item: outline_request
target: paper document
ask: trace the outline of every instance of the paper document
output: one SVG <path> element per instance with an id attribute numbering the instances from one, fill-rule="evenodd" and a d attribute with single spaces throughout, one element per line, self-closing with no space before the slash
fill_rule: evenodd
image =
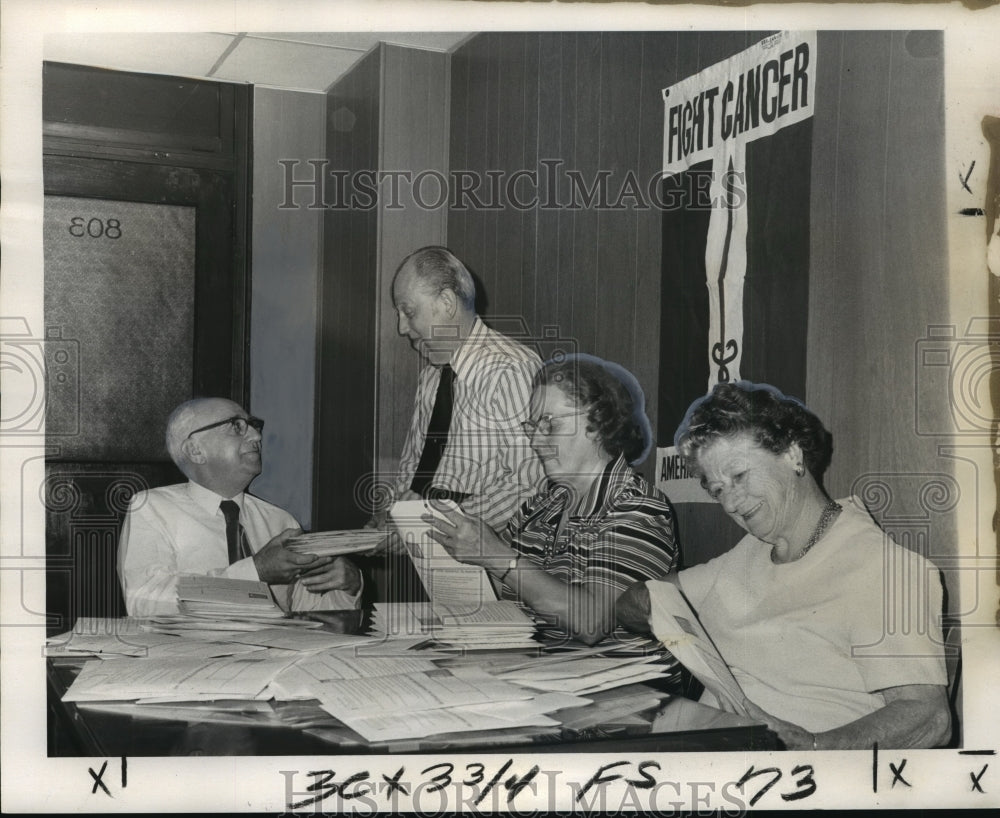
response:
<path id="1" fill-rule="evenodd" d="M 174 659 L 178 658 L 195 659 L 206 659 L 247 654 L 263 651 L 264 647 L 246 644 L 238 644 L 173 638 L 172 642 L 153 646 L 148 649 L 147 657 L 151 659 Z"/>
<path id="2" fill-rule="evenodd" d="M 507 600 L 491 601 L 472 606 L 434 603 L 432 606 L 436 617 L 442 626 L 461 626 L 465 627 L 482 626 L 517 627 L 534 630 L 535 624 L 514 601 Z"/>
<path id="3" fill-rule="evenodd" d="M 493 702 L 476 705 L 462 706 L 462 710 L 466 712 L 487 714 L 493 717 L 516 722 L 526 717 L 541 714 L 545 714 L 569 708 L 583 707 L 592 703 L 591 699 L 574 695 L 556 692 L 535 695 L 532 699 L 506 702 Z"/>
<path id="4" fill-rule="evenodd" d="M 142 620 L 130 617 L 122 618 L 98 618 L 80 617 L 71 631 L 49 638 L 46 643 L 45 655 L 50 657 L 59 656 L 147 656 L 151 647 L 159 645 L 171 645 L 180 641 L 176 636 L 149 632 L 144 629 Z"/>
<path id="5" fill-rule="evenodd" d="M 661 677 L 668 668 L 657 661 L 657 657 L 641 657 L 629 660 L 610 658 L 591 657 L 563 663 L 540 662 L 537 667 L 524 667 L 501 674 L 503 679 L 535 689 L 585 695 L 641 682 Z"/>
<path id="6" fill-rule="evenodd" d="M 386 532 L 372 529 L 348 530 L 313 532 L 292 537 L 285 541 L 285 546 L 294 552 L 321 556 L 336 556 L 372 552 L 386 539 Z"/>
<path id="7" fill-rule="evenodd" d="M 371 644 L 372 639 L 368 637 L 334 633 L 322 630 L 304 629 L 293 629 L 278 627 L 233 634 L 229 637 L 229 641 L 245 644 L 305 652 L 323 651 L 333 647 Z"/>
<path id="8" fill-rule="evenodd" d="M 317 629 L 322 627 L 323 622 L 296 618 L 253 617 L 244 615 L 238 617 L 187 615 L 156 615 L 144 621 L 143 627 L 151 632 L 168 633 L 182 635 L 186 638 L 194 638 L 224 641 L 233 634 L 280 628 L 284 630 Z"/>
<path id="9" fill-rule="evenodd" d="M 653 691 L 640 689 L 624 695 L 619 691 L 597 693 L 591 696 L 592 701 L 590 705 L 560 712 L 559 719 L 565 729 L 573 731 L 579 731 L 600 725 L 632 723 L 635 715 L 659 706 L 667 696 Z"/>
<path id="10" fill-rule="evenodd" d="M 181 703 L 161 703 L 155 702 L 132 703 L 116 702 L 80 702 L 77 706 L 91 712 L 100 712 L 141 719 L 160 719 L 202 724 L 227 724 L 248 727 L 283 727 L 287 726 L 275 715 L 270 703 L 245 700 L 230 702 L 216 700 L 204 703 L 186 701 Z M 233 709 L 231 705 L 237 705 L 239 709 Z"/>
<path id="11" fill-rule="evenodd" d="M 626 668 L 649 663 L 655 661 L 656 657 L 642 657 L 625 660 L 593 656 L 566 661 L 554 662 L 547 657 L 541 658 L 532 663 L 523 664 L 517 667 L 499 671 L 506 678 L 519 681 L 537 680 L 570 679 L 578 680 L 581 684 L 585 683 L 587 676 L 595 676 L 610 672 L 619 672 Z"/>
<path id="12" fill-rule="evenodd" d="M 318 681 L 327 681 L 351 679 L 362 679 L 422 672 L 435 670 L 436 666 L 432 660 L 423 658 L 418 654 L 396 657 L 357 657 L 346 651 L 329 651 L 299 659 L 294 666 Z"/>
<path id="13" fill-rule="evenodd" d="M 351 679 L 321 683 L 317 689 L 322 706 L 339 719 L 343 716 L 394 713 L 408 717 L 414 712 L 494 701 L 509 701 L 531 698 L 532 694 L 523 688 L 497 680 L 483 674 L 482 679 L 441 668 L 431 671 L 363 679 Z"/>
<path id="14" fill-rule="evenodd" d="M 366 637 L 363 642 L 355 643 L 344 643 L 334 647 L 339 652 L 349 652 L 353 655 L 360 657 L 391 657 L 407 655 L 409 651 L 417 647 L 428 643 L 428 639 L 424 636 L 416 636 L 387 639 L 379 637 Z M 436 658 L 447 654 L 437 650 L 426 649 L 421 651 L 421 656 L 428 658 Z"/>
<path id="15" fill-rule="evenodd" d="M 177 586 L 178 607 L 181 613 L 222 618 L 245 615 L 257 618 L 284 618 L 284 613 L 273 600 L 268 584 L 262 582 L 201 575 L 183 575 L 178 579 Z"/>
<path id="16" fill-rule="evenodd" d="M 496 601 L 496 596 L 485 569 L 461 563 L 451 557 L 443 546 L 428 534 L 432 526 L 421 519 L 422 515 L 429 514 L 443 519 L 443 514 L 433 506 L 443 506 L 456 511 L 459 507 L 450 501 L 436 501 L 432 504 L 425 500 L 397 501 L 390 510 L 390 515 L 430 599 L 435 607 L 440 604 L 468 607 L 474 607 L 488 601 Z"/>
<path id="17" fill-rule="evenodd" d="M 506 729 L 517 727 L 559 727 L 558 722 L 544 715 L 530 714 L 521 719 L 514 721 L 479 712 L 472 712 L 459 707 L 406 714 L 405 719 L 395 715 L 363 715 L 353 714 L 339 719 L 369 741 L 396 741 L 404 739 L 419 739 L 449 733 Z"/>
<path id="18" fill-rule="evenodd" d="M 372 628 L 375 633 L 392 637 L 424 634 L 437 642 L 468 649 L 537 648 L 538 644 L 535 638 L 536 624 L 512 601 L 490 601 L 473 606 L 420 603 L 377 603 L 372 614 Z"/>
<path id="19" fill-rule="evenodd" d="M 743 703 L 746 697 L 729 668 L 678 587 L 670 581 L 651 580 L 646 583 L 649 594 L 651 608 L 650 623 L 652 632 L 665 648 L 695 676 L 716 699 L 721 709 L 743 715 L 748 715 Z"/>
<path id="20" fill-rule="evenodd" d="M 276 658 L 258 652 L 243 656 L 203 660 L 186 658 L 152 659 L 112 659 L 87 663 L 63 697 L 63 701 L 97 701 L 132 700 L 162 697 L 222 698 L 226 699 L 255 698 L 280 671 L 296 660 L 295 656 Z"/>

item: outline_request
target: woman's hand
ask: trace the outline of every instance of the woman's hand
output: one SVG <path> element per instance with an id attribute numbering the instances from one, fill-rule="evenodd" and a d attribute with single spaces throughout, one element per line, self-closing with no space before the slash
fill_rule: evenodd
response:
<path id="1" fill-rule="evenodd" d="M 509 561 L 518 554 L 497 535 L 495 531 L 479 518 L 470 517 L 457 510 L 441 509 L 439 512 L 444 518 L 429 514 L 422 515 L 422 521 L 431 525 L 430 536 L 439 543 L 458 561 L 482 567 L 488 570 L 494 569 L 501 573 L 509 566 Z"/>
<path id="2" fill-rule="evenodd" d="M 789 749 L 868 749 L 874 744 L 886 748 L 930 748 L 944 745 L 951 737 L 951 718 L 945 685 L 914 684 L 885 688 L 880 691 L 886 705 L 854 721 L 819 734 L 812 734 L 794 724 L 778 719 L 749 702 L 745 702 L 749 715 L 766 723 L 779 737 Z"/>
<path id="3" fill-rule="evenodd" d="M 746 699 L 744 703 L 750 717 L 766 724 L 779 738 L 788 750 L 815 750 L 815 735 L 792 723 L 779 719 Z"/>
<path id="4" fill-rule="evenodd" d="M 644 579 L 630 586 L 617 600 L 615 604 L 615 613 L 616 621 L 631 631 L 642 634 L 650 633 L 650 618 L 651 610 L 649 592 Z"/>

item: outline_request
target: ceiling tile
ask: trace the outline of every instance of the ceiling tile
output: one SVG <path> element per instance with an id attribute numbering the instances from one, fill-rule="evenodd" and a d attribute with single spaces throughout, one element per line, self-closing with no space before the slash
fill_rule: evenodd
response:
<path id="1" fill-rule="evenodd" d="M 277 32 L 273 33 L 259 32 L 249 32 L 246 37 L 276 40 L 283 40 L 309 44 L 335 47 L 367 52 L 379 41 L 382 35 L 376 32 Z"/>
<path id="2" fill-rule="evenodd" d="M 215 78 L 248 82 L 265 85 L 306 90 L 324 91 L 333 81 L 362 57 L 364 52 L 358 51 L 247 37 L 241 40 L 214 74 Z"/>
<path id="3" fill-rule="evenodd" d="M 48 60 L 132 71 L 195 77 L 202 77 L 313 91 L 324 91 L 379 41 L 419 48 L 446 51 L 464 41 L 470 35 L 460 32 L 370 32 L 190 33 L 97 32 L 46 35 L 43 55 Z M 234 44 L 235 48 L 227 55 L 225 50 Z M 221 58 L 221 65 L 213 72 Z"/>
<path id="4" fill-rule="evenodd" d="M 176 75 L 190 77 L 205 77 L 225 50 L 235 39 L 233 35 L 220 33 L 139 33 L 74 32 L 45 35 L 43 49 L 44 59 L 54 61 L 140 72 Z"/>
<path id="5" fill-rule="evenodd" d="M 382 33 L 378 35 L 380 40 L 390 43 L 432 50 L 449 51 L 469 37 L 471 33 L 465 32 L 398 32 L 394 33 Z"/>
<path id="6" fill-rule="evenodd" d="M 269 33 L 253 32 L 247 36 L 254 37 L 277 39 L 367 51 L 380 41 L 421 48 L 448 51 L 470 35 L 463 32 L 283 32 Z"/>

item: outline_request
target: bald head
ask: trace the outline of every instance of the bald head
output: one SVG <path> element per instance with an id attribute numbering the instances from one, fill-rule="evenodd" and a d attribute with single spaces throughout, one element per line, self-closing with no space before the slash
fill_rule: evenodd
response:
<path id="1" fill-rule="evenodd" d="M 234 496 L 245 489 L 261 469 L 261 434 L 250 426 L 242 436 L 230 424 L 213 425 L 229 419 L 250 417 L 239 404 L 225 398 L 195 398 L 177 406 L 168 418 L 166 433 L 166 447 L 173 461 L 188 478 L 226 497 Z M 195 432 L 207 426 L 211 428 Z"/>
<path id="2" fill-rule="evenodd" d="M 470 274 L 463 264 L 445 248 L 434 246 L 415 251 L 402 262 L 393 281 L 392 296 L 397 315 L 397 331 L 408 338 L 412 347 L 433 365 L 441 366 L 448 362 L 475 325 L 475 288 Z"/>
<path id="3" fill-rule="evenodd" d="M 428 246 L 416 250 L 404 259 L 399 266 L 394 281 L 406 278 L 418 283 L 421 289 L 433 296 L 447 290 L 454 293 L 460 308 L 467 313 L 474 314 L 476 293 L 473 279 L 465 265 L 444 246 Z"/>

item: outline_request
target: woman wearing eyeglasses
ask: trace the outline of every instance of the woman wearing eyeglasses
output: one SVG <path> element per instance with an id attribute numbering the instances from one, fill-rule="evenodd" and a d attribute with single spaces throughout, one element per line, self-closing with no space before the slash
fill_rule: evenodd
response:
<path id="1" fill-rule="evenodd" d="M 500 532 L 459 512 L 445 512 L 446 521 L 434 519 L 434 536 L 459 561 L 484 567 L 500 588 L 502 598 L 518 600 L 560 633 L 588 644 L 597 643 L 615 631 L 615 601 L 632 582 L 664 576 L 674 567 L 678 553 L 671 506 L 664 495 L 645 481 L 631 466 L 643 460 L 652 446 L 649 422 L 644 413 L 644 395 L 633 375 L 620 366 L 590 356 L 578 355 L 546 363 L 534 378 L 530 418 L 523 425 L 548 479 L 545 490 L 528 500 Z"/>

